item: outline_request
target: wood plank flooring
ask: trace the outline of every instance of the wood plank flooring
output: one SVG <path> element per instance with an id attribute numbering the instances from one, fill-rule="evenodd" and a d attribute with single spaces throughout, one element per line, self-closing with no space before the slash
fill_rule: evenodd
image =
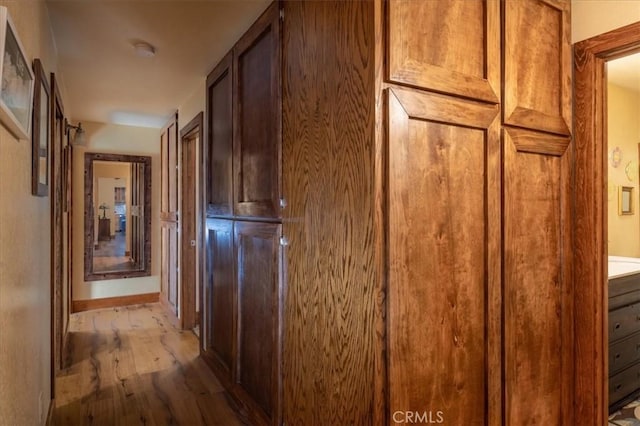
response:
<path id="1" fill-rule="evenodd" d="M 179 330 L 173 327 L 159 304 L 148 304 L 83 312 L 72 315 L 64 361 L 65 367 L 58 376 L 54 425 L 218 425 L 231 426 L 248 424 L 246 418 L 237 414 L 233 402 L 203 361 L 198 356 L 198 340 L 192 332 Z"/>

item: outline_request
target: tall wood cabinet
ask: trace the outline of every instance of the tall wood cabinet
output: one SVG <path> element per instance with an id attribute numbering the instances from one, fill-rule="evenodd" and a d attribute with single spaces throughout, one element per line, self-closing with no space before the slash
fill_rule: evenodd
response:
<path id="1" fill-rule="evenodd" d="M 209 164 L 208 205 L 207 349 L 204 354 L 223 381 L 264 423 L 293 425 L 358 424 L 392 425 L 418 415 L 452 424 L 530 424 L 573 425 L 573 288 L 571 204 L 571 81 L 568 0 L 455 0 L 449 1 L 377 0 L 373 1 L 284 1 L 281 21 L 273 4 L 208 79 Z M 281 56 L 282 68 L 273 72 L 273 59 Z M 281 30 L 281 45 L 273 42 Z"/>
<path id="2" fill-rule="evenodd" d="M 205 336 L 203 356 L 228 390 L 235 396 L 249 414 L 251 421 L 260 424 L 280 424 L 281 350 L 281 301 L 282 285 L 280 204 L 281 192 L 281 84 L 280 77 L 281 57 L 280 14 L 278 5 L 273 3 L 207 77 L 207 145 L 206 184 L 207 212 L 206 226 L 207 270 L 205 285 Z"/>

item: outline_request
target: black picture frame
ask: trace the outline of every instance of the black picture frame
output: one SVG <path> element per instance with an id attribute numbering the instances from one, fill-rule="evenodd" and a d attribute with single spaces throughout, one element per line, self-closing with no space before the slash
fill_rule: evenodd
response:
<path id="1" fill-rule="evenodd" d="M 35 76 L 35 83 L 33 107 L 32 130 L 32 194 L 36 196 L 47 196 L 49 185 L 49 150 L 51 137 L 50 132 L 50 91 L 46 75 L 39 59 L 33 60 L 33 69 Z"/>

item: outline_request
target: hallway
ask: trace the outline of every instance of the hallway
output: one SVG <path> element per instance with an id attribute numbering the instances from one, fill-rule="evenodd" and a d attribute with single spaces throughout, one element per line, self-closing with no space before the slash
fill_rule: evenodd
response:
<path id="1" fill-rule="evenodd" d="M 83 312 L 72 315 L 63 367 L 56 380 L 57 393 L 54 425 L 218 425 L 231 426 L 244 424 L 231 407 L 232 402 L 216 378 L 198 356 L 198 339 L 190 332 L 182 332 L 171 325 L 159 304 L 150 304 Z"/>

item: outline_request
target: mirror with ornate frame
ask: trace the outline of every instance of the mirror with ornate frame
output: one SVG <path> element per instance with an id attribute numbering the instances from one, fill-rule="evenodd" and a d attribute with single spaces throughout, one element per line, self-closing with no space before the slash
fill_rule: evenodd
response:
<path id="1" fill-rule="evenodd" d="M 85 153 L 85 194 L 84 225 L 85 229 L 84 270 L 84 281 L 90 281 L 148 276 L 151 274 L 151 249 L 150 245 L 151 225 L 151 157 L 116 154 L 92 153 Z"/>

